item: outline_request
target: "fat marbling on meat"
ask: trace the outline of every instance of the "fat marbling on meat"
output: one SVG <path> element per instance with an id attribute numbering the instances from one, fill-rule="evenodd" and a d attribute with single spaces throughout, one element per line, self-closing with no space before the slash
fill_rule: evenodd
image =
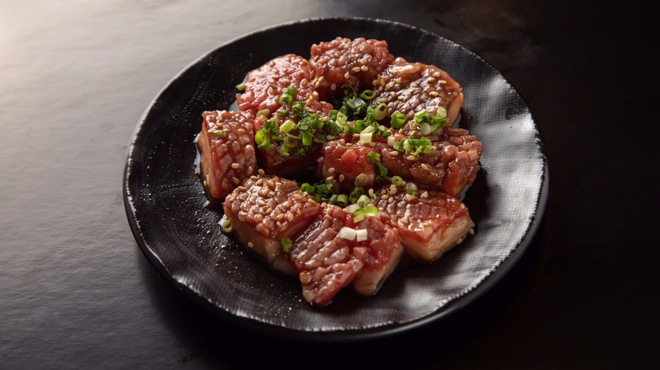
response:
<path id="1" fill-rule="evenodd" d="M 415 195 L 407 194 L 404 187 L 397 188 L 393 185 L 389 188 L 382 189 L 379 193 L 379 198 L 374 204 L 390 216 L 390 223 L 396 227 L 401 237 L 403 246 L 408 253 L 417 259 L 426 262 L 430 262 L 439 258 L 446 252 L 455 246 L 463 242 L 474 225 L 467 208 L 460 200 L 446 193 L 434 191 L 421 191 Z"/>
<path id="2" fill-rule="evenodd" d="M 364 295 L 375 294 L 385 280 L 397 266 L 403 251 L 397 231 L 383 221 L 380 216 L 373 216 L 356 222 L 353 215 L 345 209 L 332 205 L 327 205 L 323 212 L 295 241 L 291 259 L 298 270 L 304 298 L 314 306 L 326 306 L 344 288 L 352 284 L 355 291 Z M 346 227 L 353 231 L 362 230 L 364 236 L 353 239 L 342 237 L 342 231 Z"/>
<path id="3" fill-rule="evenodd" d="M 254 134 L 253 125 L 254 116 L 248 112 L 226 111 L 208 111 L 203 113 L 202 129 L 197 137 L 197 146 L 199 153 L 199 167 L 203 186 L 210 198 L 217 201 L 223 201 L 227 195 L 247 178 L 257 172 L 257 166 L 253 138 Z"/>
<path id="4" fill-rule="evenodd" d="M 296 274 L 297 272 L 283 249 L 281 242 L 284 238 L 292 239 L 309 225 L 322 211 L 321 205 L 313 200 L 307 193 L 300 191 L 298 184 L 294 181 L 275 176 L 259 175 L 249 177 L 242 185 L 238 187 L 227 197 L 223 206 L 225 215 L 231 224 L 235 234 L 242 243 L 259 256 L 270 266 L 279 271 L 288 274 Z"/>
<path id="5" fill-rule="evenodd" d="M 315 71 L 314 87 L 322 99 L 330 101 L 341 95 L 342 87 L 348 85 L 360 91 L 366 89 L 372 89 L 378 74 L 394 61 L 394 57 L 389 51 L 387 41 L 361 38 L 351 39 L 338 37 L 333 40 L 316 44 L 311 47 L 311 55 L 310 62 Z"/>
<path id="6" fill-rule="evenodd" d="M 404 114 L 412 120 L 415 114 L 423 110 L 433 113 L 437 113 L 439 108 L 446 110 L 449 126 L 453 126 L 459 114 L 464 99 L 461 85 L 445 71 L 435 66 L 417 62 L 411 63 L 399 57 L 380 74 L 375 83 L 375 101 L 386 104 L 388 108 L 388 117 L 398 111 Z"/>

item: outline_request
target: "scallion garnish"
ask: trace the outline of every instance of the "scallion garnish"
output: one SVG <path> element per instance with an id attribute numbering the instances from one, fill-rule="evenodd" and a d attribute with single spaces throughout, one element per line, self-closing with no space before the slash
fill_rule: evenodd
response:
<path id="1" fill-rule="evenodd" d="M 282 249 L 287 254 L 292 252 L 293 250 L 293 241 L 288 237 L 284 237 L 286 238 L 281 239 L 280 242 Z"/>
<path id="2" fill-rule="evenodd" d="M 395 129 L 399 129 L 405 125 L 407 119 L 406 115 L 402 113 L 397 111 L 392 114 L 390 122 L 390 126 Z"/>
<path id="3" fill-rule="evenodd" d="M 226 130 L 210 129 L 208 131 L 209 134 L 212 134 L 220 136 L 227 136 L 227 132 Z"/>
<path id="4" fill-rule="evenodd" d="M 267 134 L 264 130 L 265 129 L 259 129 L 255 134 L 255 143 L 257 144 L 258 148 L 266 149 L 270 147 L 270 135 Z"/>

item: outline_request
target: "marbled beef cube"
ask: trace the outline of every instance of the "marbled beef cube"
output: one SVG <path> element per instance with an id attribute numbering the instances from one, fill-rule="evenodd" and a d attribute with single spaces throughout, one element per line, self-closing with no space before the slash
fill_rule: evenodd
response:
<path id="1" fill-rule="evenodd" d="M 381 196 L 376 203 L 377 207 L 384 210 L 390 217 L 390 223 L 397 228 L 403 245 L 407 253 L 419 260 L 429 262 L 436 260 L 453 247 L 463 242 L 474 225 L 470 217 L 467 207 L 458 199 L 446 193 L 434 191 L 423 191 L 415 195 L 407 194 L 404 187 L 390 189 L 383 189 L 380 194 Z"/>
<path id="2" fill-rule="evenodd" d="M 286 238 L 293 239 L 309 225 L 322 211 L 321 205 L 316 202 L 306 193 L 301 191 L 295 181 L 289 180 L 274 176 L 260 175 L 250 177 L 244 184 L 238 187 L 227 197 L 223 207 L 225 215 L 231 224 L 234 232 L 243 245 L 263 258 L 265 262 L 276 270 L 289 274 L 296 274 L 297 272 L 282 247 L 281 241 Z"/>
<path id="3" fill-rule="evenodd" d="M 225 197 L 247 178 L 257 172 L 257 164 L 253 142 L 253 124 L 254 116 L 248 112 L 222 111 L 208 111 L 203 113 L 203 119 L 202 128 L 197 138 L 197 145 L 200 157 L 199 162 L 202 184 L 210 198 L 217 201 L 223 201 Z"/>
<path id="4" fill-rule="evenodd" d="M 315 70 L 315 77 L 314 86 L 322 100 L 331 101 L 340 96 L 342 85 L 348 85 L 360 91 L 367 89 L 373 89 L 373 82 L 381 71 L 394 61 L 394 56 L 388 51 L 388 45 L 386 41 L 361 38 L 351 39 L 339 37 L 331 41 L 318 43 L 312 46 L 310 62 Z"/>
<path id="5" fill-rule="evenodd" d="M 314 111 L 327 112 L 332 108 L 330 104 L 319 100 L 319 96 L 311 83 L 314 77 L 314 69 L 307 59 L 294 54 L 287 54 L 273 59 L 248 73 L 243 84 L 244 91 L 237 95 L 237 103 L 240 110 L 251 111 L 255 114 L 260 111 L 267 109 L 274 113 L 281 107 L 280 97 L 291 87 L 295 87 L 297 93 L 292 100 L 305 102 L 308 108 Z"/>
<path id="6" fill-rule="evenodd" d="M 386 215 L 375 215 L 357 221 L 353 214 L 345 209 L 332 205 L 327 205 L 324 212 L 295 241 L 294 248 L 290 256 L 299 271 L 299 277 L 302 284 L 304 298 L 314 306 L 323 306 L 329 304 L 342 289 L 352 284 L 356 292 L 365 295 L 375 294 L 385 280 L 396 267 L 401 257 L 403 250 L 397 230 L 382 221 Z"/>
<path id="7" fill-rule="evenodd" d="M 415 114 L 423 110 L 434 114 L 438 113 L 438 108 L 445 108 L 449 126 L 453 126 L 459 114 L 463 101 L 462 86 L 445 71 L 435 66 L 421 63 L 410 63 L 402 58 L 398 58 L 377 77 L 374 102 L 385 103 L 388 108 L 388 117 L 397 111 L 406 115 L 409 120 L 413 120 Z"/>

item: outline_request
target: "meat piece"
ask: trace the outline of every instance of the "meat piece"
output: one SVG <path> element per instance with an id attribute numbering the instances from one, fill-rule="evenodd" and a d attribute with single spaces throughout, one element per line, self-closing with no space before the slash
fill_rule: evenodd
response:
<path id="1" fill-rule="evenodd" d="M 238 238 L 243 244 L 263 258 L 265 262 L 276 270 L 289 274 L 296 274 L 297 272 L 282 249 L 281 240 L 285 238 L 294 239 L 298 233 L 302 232 L 322 211 L 322 207 L 306 193 L 301 191 L 296 182 L 274 176 L 261 175 L 249 177 L 243 185 L 236 188 L 227 198 L 223 206 L 225 214 Z"/>
<path id="2" fill-rule="evenodd" d="M 351 244 L 349 240 L 337 237 L 340 230 L 349 223 L 350 214 L 336 206 L 329 205 L 322 216 L 318 217 L 295 241 L 294 248 L 289 256 L 299 271 L 299 278 L 302 285 L 303 297 L 311 304 L 317 306 L 324 306 L 330 303 L 337 293 L 345 287 L 352 283 L 358 271 L 362 269 L 364 263 L 353 253 Z"/>
<path id="3" fill-rule="evenodd" d="M 398 151 L 391 145 L 379 143 L 373 148 L 381 154 L 381 162 L 387 169 L 390 176 L 399 176 L 407 180 L 411 180 L 422 187 L 433 190 L 443 191 L 453 196 L 461 198 L 466 188 L 473 183 L 480 168 L 480 160 L 482 153 L 482 143 L 476 136 L 472 135 L 465 129 L 444 127 L 438 136 L 434 136 L 434 141 L 428 141 L 431 151 L 427 153 L 411 154 L 415 149 L 414 144 L 410 144 L 412 147 L 410 151 Z M 392 136 L 395 142 L 410 139 L 399 133 Z"/>
<path id="4" fill-rule="evenodd" d="M 255 132 L 265 137 L 265 145 L 257 145 L 257 161 L 259 165 L 266 173 L 284 177 L 288 177 L 307 172 L 313 172 L 322 147 L 320 136 L 324 141 L 327 137 L 320 127 L 323 122 L 323 115 L 306 111 L 302 114 L 295 114 L 289 113 L 283 117 L 274 114 L 269 117 L 259 115 L 255 121 Z M 288 132 L 284 132 L 283 125 L 289 125 Z M 302 135 L 307 135 L 305 142 Z M 301 132 L 304 128 L 305 133 Z"/>
<path id="5" fill-rule="evenodd" d="M 328 103 L 319 101 L 318 96 L 311 83 L 314 77 L 314 67 L 304 58 L 294 54 L 288 54 L 273 59 L 260 67 L 251 71 L 247 75 L 243 84 L 245 91 L 237 96 L 237 103 L 240 110 L 249 110 L 256 114 L 259 111 L 267 109 L 274 113 L 281 107 L 280 98 L 291 86 L 296 87 L 296 94 L 292 100 L 306 102 L 307 107 L 314 111 L 328 111 L 333 108 Z"/>
<path id="6" fill-rule="evenodd" d="M 387 224 L 383 223 L 379 215 L 356 222 L 353 215 L 346 210 L 333 205 L 327 205 L 324 213 L 297 238 L 290 257 L 298 269 L 304 297 L 310 304 L 317 306 L 327 305 L 343 288 L 352 284 L 356 292 L 367 295 L 374 294 L 398 264 L 403 251 L 397 231 Z M 356 233 L 360 230 L 362 237 L 351 238 L 343 235 L 344 227 Z"/>
<path id="7" fill-rule="evenodd" d="M 377 206 L 385 211 L 391 217 L 390 221 L 398 230 L 403 245 L 407 253 L 419 260 L 426 262 L 430 262 L 439 258 L 446 252 L 455 246 L 463 242 L 474 225 L 471 219 L 467 208 L 460 200 L 446 193 L 433 191 L 423 191 L 416 196 L 408 195 L 401 187 L 396 194 L 391 195 L 384 189 L 382 195 L 388 194 L 377 202 Z"/>
<path id="8" fill-rule="evenodd" d="M 353 286 L 354 290 L 360 294 L 365 295 L 375 295 L 382 285 L 395 269 L 399 262 L 404 252 L 400 236 L 396 228 L 391 227 L 389 223 L 389 216 L 381 211 L 377 216 L 368 217 L 358 223 L 355 228 L 359 230 L 367 230 L 367 237 L 366 246 L 354 247 L 354 253 L 363 263 L 363 268 L 357 273 Z"/>
<path id="9" fill-rule="evenodd" d="M 370 188 L 374 186 L 376 176 L 373 165 L 366 156 L 373 151 L 371 147 L 362 145 L 358 142 L 354 143 L 348 142 L 344 139 L 329 141 L 323 146 L 319 160 L 319 165 L 318 169 L 319 177 L 325 179 L 332 177 L 339 186 L 341 190 L 349 192 L 357 186 L 365 188 Z"/>
<path id="10" fill-rule="evenodd" d="M 315 70 L 316 78 L 313 84 L 321 99 L 331 101 L 338 96 L 343 85 L 350 85 L 359 91 L 373 88 L 373 82 L 381 71 L 394 61 L 394 56 L 389 52 L 387 41 L 359 38 L 353 40 L 339 37 L 331 41 L 312 45 L 310 62 Z"/>
<path id="11" fill-rule="evenodd" d="M 253 127 L 254 116 L 248 112 L 222 111 L 209 111 L 202 114 L 203 119 L 202 128 L 197 138 L 197 145 L 200 157 L 200 174 L 203 186 L 211 199 L 218 201 L 223 201 L 225 197 L 247 178 L 253 175 L 257 170 L 257 166 L 253 141 L 254 132 Z"/>
<path id="12" fill-rule="evenodd" d="M 376 84 L 374 101 L 387 104 L 389 116 L 398 111 L 406 115 L 411 121 L 415 114 L 423 110 L 434 114 L 438 112 L 438 108 L 442 107 L 446 109 L 448 125 L 452 126 L 459 114 L 463 101 L 462 89 L 459 83 L 452 78 L 447 72 L 435 66 L 421 63 L 410 63 L 402 58 L 397 58 L 392 64 L 379 75 Z"/>

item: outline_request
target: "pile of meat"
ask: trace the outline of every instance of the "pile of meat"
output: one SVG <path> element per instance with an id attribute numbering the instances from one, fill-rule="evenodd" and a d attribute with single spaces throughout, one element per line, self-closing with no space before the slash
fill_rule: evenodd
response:
<path id="1" fill-rule="evenodd" d="M 202 128 L 196 141 L 200 156 L 200 176 L 208 197 L 223 204 L 222 230 L 233 235 L 243 245 L 275 270 L 299 278 L 303 296 L 313 306 L 326 306 L 344 288 L 349 286 L 362 295 L 374 295 L 405 255 L 424 262 L 434 261 L 473 232 L 473 222 L 462 200 L 465 190 L 475 181 L 482 152 L 481 142 L 466 130 L 455 126 L 463 100 L 461 85 L 436 66 L 407 61 L 389 53 L 387 41 L 338 38 L 311 46 L 309 59 L 293 54 L 280 56 L 251 71 L 237 88 L 237 109 L 203 112 Z"/>

